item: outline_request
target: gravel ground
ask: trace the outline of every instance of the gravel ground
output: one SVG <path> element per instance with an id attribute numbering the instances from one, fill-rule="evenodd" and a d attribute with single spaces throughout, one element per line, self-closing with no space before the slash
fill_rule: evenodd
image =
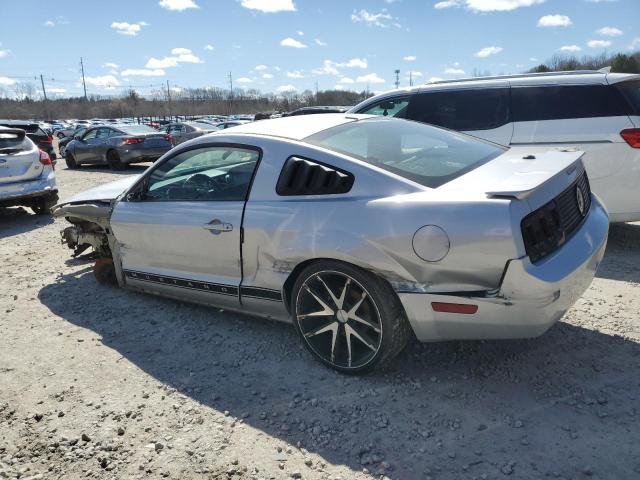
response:
<path id="1" fill-rule="evenodd" d="M 90 260 L 72 259 L 57 234 L 65 222 L 52 221 L 15 208 L 0 211 L 0 478 L 159 478 L 200 479 L 257 478 L 354 479 L 376 478 L 411 479 L 587 478 L 640 479 L 640 224 L 614 225 L 603 265 L 591 288 L 565 318 L 540 338 L 520 341 L 451 342 L 427 345 L 411 344 L 389 369 L 363 378 L 344 377 L 321 366 L 306 353 L 291 326 L 98 285 L 92 275 Z M 70 171 L 58 164 L 58 179 L 62 197 L 120 177 L 104 167 Z"/>

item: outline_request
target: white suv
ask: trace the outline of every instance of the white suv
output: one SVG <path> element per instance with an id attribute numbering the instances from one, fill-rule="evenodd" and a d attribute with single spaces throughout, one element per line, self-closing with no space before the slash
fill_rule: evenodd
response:
<path id="1" fill-rule="evenodd" d="M 436 82 L 406 89 L 395 90 L 368 99 L 351 109 L 349 113 L 362 113 L 400 117 L 432 124 L 460 131 L 504 145 L 582 150 L 586 152 L 583 158 L 593 191 L 601 198 L 608 210 L 612 222 L 640 221 L 640 75 L 611 73 L 605 69 L 598 71 L 563 72 L 492 77 Z"/>

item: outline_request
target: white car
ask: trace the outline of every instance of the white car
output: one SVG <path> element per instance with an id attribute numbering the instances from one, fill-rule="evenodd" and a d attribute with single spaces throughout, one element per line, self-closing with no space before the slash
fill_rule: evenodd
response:
<path id="1" fill-rule="evenodd" d="M 640 221 L 640 196 L 637 191 L 640 184 L 640 75 L 612 73 L 605 69 L 598 71 L 561 72 L 478 78 L 437 82 L 406 89 L 396 90 L 373 97 L 352 108 L 350 112 L 400 117 L 432 124 L 460 131 L 507 146 L 518 146 L 580 150 L 585 152 L 583 159 L 593 191 L 605 204 L 612 222 Z"/>
<path id="2" fill-rule="evenodd" d="M 50 214 L 51 207 L 57 203 L 58 199 L 54 168 L 51 159 L 47 153 L 39 149 L 26 135 L 25 130 L 9 128 L 0 126 L 0 207 L 21 206 L 28 206 L 37 214 Z"/>

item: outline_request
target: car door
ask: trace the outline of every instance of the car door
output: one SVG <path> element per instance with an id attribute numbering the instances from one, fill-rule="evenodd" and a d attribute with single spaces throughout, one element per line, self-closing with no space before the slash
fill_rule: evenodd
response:
<path id="1" fill-rule="evenodd" d="M 504 145 L 509 145 L 513 134 L 513 124 L 510 119 L 509 86 L 506 82 L 489 86 L 470 88 L 462 88 L 446 86 L 434 88 L 425 88 L 411 98 L 407 111 L 406 118 L 451 129 Z"/>
<path id="2" fill-rule="evenodd" d="M 110 223 L 120 247 L 123 268 L 127 284 L 153 292 L 221 306 L 234 307 L 239 306 L 239 286 L 242 280 L 241 245 L 242 217 L 251 182 L 260 157 L 260 151 L 253 147 L 232 146 L 223 144 L 201 145 L 177 152 L 150 170 L 131 192 L 115 206 Z"/>
<path id="3" fill-rule="evenodd" d="M 115 130 L 107 127 L 102 127 L 98 129 L 96 137 L 96 142 L 95 147 L 93 150 L 95 156 L 94 159 L 95 162 L 106 163 L 106 153 L 109 147 L 108 141 L 110 137 L 115 134 Z"/>
<path id="4" fill-rule="evenodd" d="M 75 158 L 76 162 L 80 163 L 89 162 L 93 153 L 91 151 L 94 146 L 98 129 L 94 128 L 89 130 L 79 139 L 74 143 L 74 149 L 73 154 Z"/>

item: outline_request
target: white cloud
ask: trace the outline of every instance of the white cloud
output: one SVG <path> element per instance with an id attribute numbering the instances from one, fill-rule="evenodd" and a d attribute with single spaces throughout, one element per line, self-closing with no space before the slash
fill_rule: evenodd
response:
<path id="1" fill-rule="evenodd" d="M 380 77 L 375 73 L 368 73 L 370 74 L 359 76 L 355 79 L 357 83 L 367 83 L 378 84 L 385 83 L 385 80 Z"/>
<path id="2" fill-rule="evenodd" d="M 237 83 L 248 84 L 248 83 L 252 83 L 253 80 L 247 77 L 241 77 L 237 79 Z"/>
<path id="3" fill-rule="evenodd" d="M 203 47 L 205 51 L 206 50 L 208 51 L 212 51 L 214 50 L 214 46 L 210 44 L 208 44 Z"/>
<path id="4" fill-rule="evenodd" d="M 278 87 L 277 90 L 277 91 L 281 93 L 288 92 L 293 92 L 297 90 L 295 86 L 288 84 L 290 85 L 283 85 Z"/>
<path id="5" fill-rule="evenodd" d="M 356 82 L 351 78 L 347 77 L 346 77 L 342 77 L 339 82 L 342 84 L 352 84 Z"/>
<path id="6" fill-rule="evenodd" d="M 573 24 L 569 16 L 556 14 L 554 15 L 546 15 L 540 18 L 537 23 L 537 27 L 567 27 Z"/>
<path id="7" fill-rule="evenodd" d="M 434 4 L 434 9 L 443 9 L 457 7 L 465 7 L 473 11 L 478 12 L 511 11 L 523 7 L 527 7 L 544 3 L 546 0 L 444 0 Z"/>
<path id="8" fill-rule="evenodd" d="M 60 95 L 66 93 L 67 90 L 63 88 L 47 88 L 47 93 L 55 94 L 56 95 Z"/>
<path id="9" fill-rule="evenodd" d="M 612 42 L 608 40 L 591 40 L 587 42 L 588 47 L 593 48 L 605 48 L 611 46 Z"/>
<path id="10" fill-rule="evenodd" d="M 595 32 L 597 33 L 604 36 L 615 37 L 623 35 L 623 31 L 617 28 L 613 27 L 603 27 L 599 29 Z"/>
<path id="11" fill-rule="evenodd" d="M 293 0 L 241 0 L 241 5 L 245 8 L 260 11 L 264 13 L 275 13 L 285 11 L 297 11 Z"/>
<path id="12" fill-rule="evenodd" d="M 304 32 L 302 31 L 297 31 L 297 34 L 300 36 L 304 36 Z"/>
<path id="13" fill-rule="evenodd" d="M 315 40 L 314 40 L 317 45 L 320 46 L 327 46 L 327 43 L 326 43 L 321 40 L 316 38 Z"/>
<path id="14" fill-rule="evenodd" d="M 281 47 L 282 46 L 301 49 L 302 48 L 307 48 L 307 45 L 297 40 L 290 37 L 287 37 L 280 42 Z"/>
<path id="15" fill-rule="evenodd" d="M 259 71 L 263 71 L 268 69 L 269 68 L 265 65 L 261 64 L 262 65 L 257 65 L 254 69 L 254 70 Z"/>
<path id="16" fill-rule="evenodd" d="M 92 86 L 104 88 L 113 88 L 121 85 L 120 81 L 116 77 L 112 75 L 105 75 L 103 76 L 94 76 L 96 77 L 88 76 L 85 77 L 85 82 Z"/>
<path id="17" fill-rule="evenodd" d="M 503 47 L 489 46 L 491 47 L 486 47 L 475 53 L 474 56 L 481 58 L 485 58 L 499 53 L 503 51 Z"/>
<path id="18" fill-rule="evenodd" d="M 110 62 L 107 62 L 103 64 L 102 65 L 103 68 L 117 69 L 119 66 L 118 64 Z"/>
<path id="19" fill-rule="evenodd" d="M 444 74 L 451 75 L 464 75 L 465 73 L 465 71 L 461 69 L 455 68 L 447 68 L 444 70 Z"/>
<path id="20" fill-rule="evenodd" d="M 286 76 L 289 78 L 300 79 L 305 77 L 301 71 L 288 71 L 287 73 L 286 71 Z"/>
<path id="21" fill-rule="evenodd" d="M 337 90 L 345 90 L 345 86 L 343 85 L 338 84 L 334 86 L 334 89 Z"/>
<path id="22" fill-rule="evenodd" d="M 51 20 L 48 20 L 44 22 L 44 26 L 49 27 L 53 27 L 55 26 L 55 22 Z"/>
<path id="23" fill-rule="evenodd" d="M 324 60 L 322 68 L 314 69 L 313 72 L 314 74 L 319 75 L 339 75 L 339 71 L 338 68 L 362 68 L 364 69 L 368 67 L 368 63 L 366 58 L 353 58 L 349 60 L 344 62 L 335 62 L 331 60 Z"/>
<path id="24" fill-rule="evenodd" d="M 154 77 L 161 76 L 165 76 L 165 71 L 162 69 L 126 69 L 121 72 L 121 76 L 125 77 L 132 76 L 150 76 Z"/>
<path id="25" fill-rule="evenodd" d="M 0 58 L 6 57 L 10 52 L 10 50 L 8 49 L 0 49 Z"/>
<path id="26" fill-rule="evenodd" d="M 359 12 L 352 13 L 351 18 L 352 21 L 358 23 L 363 23 L 369 26 L 374 26 L 381 27 L 385 28 L 389 26 L 389 22 L 394 18 L 384 9 L 378 13 L 372 13 L 362 8 Z"/>
<path id="27" fill-rule="evenodd" d="M 577 45 L 569 45 L 565 46 L 562 46 L 559 50 L 563 52 L 578 52 L 582 50 L 582 48 Z"/>
<path id="28" fill-rule="evenodd" d="M 409 71 L 411 72 L 406 72 L 406 76 L 408 79 L 410 75 L 410 73 L 412 77 L 422 77 L 423 75 L 424 74 L 420 71 Z"/>
<path id="29" fill-rule="evenodd" d="M 163 8 L 167 10 L 174 11 L 183 11 L 187 9 L 195 8 L 199 8 L 197 4 L 192 0 L 160 0 L 159 5 Z"/>
<path id="30" fill-rule="evenodd" d="M 160 69 L 176 67 L 181 63 L 194 63 L 192 64 L 204 63 L 204 61 L 192 53 L 190 49 L 179 47 L 171 50 L 172 55 L 159 59 L 152 57 L 146 62 L 145 68 L 152 69 Z"/>
<path id="31" fill-rule="evenodd" d="M 273 77 L 273 75 L 269 73 L 266 73 L 262 75 L 262 78 L 267 79 L 272 79 Z"/>
<path id="32" fill-rule="evenodd" d="M 635 37 L 631 42 L 628 48 L 631 50 L 635 49 L 639 47 L 640 47 L 640 37 Z"/>
<path id="33" fill-rule="evenodd" d="M 444 80 L 440 77 L 432 76 L 434 77 L 430 77 L 427 81 L 427 83 L 431 83 L 436 82 Z"/>
<path id="34" fill-rule="evenodd" d="M 365 69 L 369 66 L 368 65 L 367 59 L 361 58 L 352 58 L 346 62 L 338 65 L 339 67 L 356 68 L 360 68 Z"/>
<path id="35" fill-rule="evenodd" d="M 0 76 L 0 86 L 8 86 L 12 85 L 16 83 L 16 81 L 10 78 L 4 76 Z"/>
<path id="36" fill-rule="evenodd" d="M 149 25 L 145 22 L 132 23 L 124 22 L 114 22 L 110 25 L 112 29 L 116 30 L 116 32 L 122 35 L 131 36 L 136 36 L 140 32 L 143 27 Z"/>
<path id="37" fill-rule="evenodd" d="M 403 57 L 404 62 L 405 61 L 412 62 L 416 60 L 417 58 L 417 57 L 413 55 L 410 55 Z"/>

